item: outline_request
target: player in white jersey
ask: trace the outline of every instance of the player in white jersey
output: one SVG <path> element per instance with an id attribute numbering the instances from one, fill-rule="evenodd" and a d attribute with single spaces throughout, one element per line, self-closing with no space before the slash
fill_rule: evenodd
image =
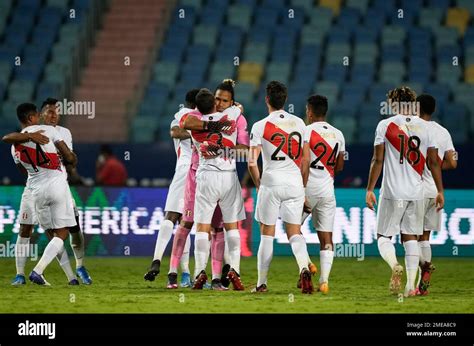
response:
<path id="1" fill-rule="evenodd" d="M 304 143 L 302 164 L 303 182 L 306 187 L 306 206 L 308 212 L 303 214 L 302 223 L 311 212 L 313 224 L 317 232 L 320 243 L 320 265 L 321 271 L 319 283 L 319 291 L 326 295 L 329 291 L 328 281 L 334 257 L 334 250 L 332 236 L 336 207 L 334 188 L 334 176 L 344 168 L 345 140 L 342 132 L 326 122 L 326 115 L 328 107 L 328 102 L 326 96 L 314 95 L 307 98 L 306 113 L 309 124 L 306 128 L 304 136 Z"/>
<path id="2" fill-rule="evenodd" d="M 199 150 L 199 166 L 196 173 L 196 188 L 194 218 L 197 225 L 197 231 L 195 239 L 195 283 L 193 288 L 201 288 L 207 280 L 206 268 L 210 244 L 209 237 L 211 230 L 211 221 L 218 202 L 221 209 L 225 229 L 228 234 L 228 240 L 230 263 L 231 268 L 227 276 L 237 290 L 243 290 L 244 288 L 240 280 L 240 236 L 237 222 L 245 218 L 245 213 L 239 180 L 236 171 L 235 157 L 225 155 L 229 149 L 234 149 L 237 141 L 236 122 L 241 113 L 240 109 L 235 106 L 230 107 L 221 113 L 215 111 L 215 96 L 207 89 L 201 89 L 196 98 L 197 112 L 188 114 L 182 127 L 191 131 L 194 144 Z"/>
<path id="3" fill-rule="evenodd" d="M 36 284 L 48 285 L 43 275 L 44 270 L 54 258 L 64 252 L 64 241 L 69 234 L 68 228 L 76 225 L 71 197 L 66 178 L 63 172 L 64 168 L 60 158 L 60 154 L 65 163 L 75 164 L 77 159 L 74 153 L 70 151 L 59 133 L 53 126 L 39 125 L 39 114 L 34 104 L 25 103 L 18 106 L 17 114 L 23 129 L 22 134 L 28 139 L 28 133 L 43 130 L 43 135 L 49 139 L 48 143 L 40 145 L 29 141 L 24 141 L 20 144 L 15 144 L 15 153 L 17 160 L 26 170 L 28 174 L 27 186 L 31 190 L 34 201 L 35 214 L 41 227 L 48 232 L 52 232 L 54 236 L 45 249 L 43 255 L 31 273 L 29 279 Z"/>
<path id="4" fill-rule="evenodd" d="M 442 214 L 436 211 L 436 205 L 435 201 L 436 195 L 436 186 L 429 167 L 426 167 L 423 173 L 424 203 L 424 230 L 422 235 L 418 238 L 418 242 L 420 254 L 420 270 L 418 290 L 421 295 L 427 295 L 430 284 L 431 274 L 435 268 L 431 263 L 432 255 L 430 243 L 430 237 L 431 231 L 441 231 L 441 220 Z M 457 165 L 457 159 L 455 149 L 450 135 L 447 129 L 431 119 L 436 107 L 436 101 L 431 95 L 423 94 L 417 97 L 417 101 L 420 106 L 420 117 L 429 122 L 436 141 L 438 145 L 438 159 L 443 170 L 456 169 Z"/>
<path id="5" fill-rule="evenodd" d="M 85 250 L 85 242 L 83 233 L 80 227 L 79 214 L 74 199 L 71 194 L 76 222 L 76 226 L 69 228 L 70 238 L 70 243 L 76 262 L 76 273 L 84 284 L 88 285 L 92 284 L 92 280 L 84 264 Z M 41 110 L 44 124 L 52 126 L 57 130 L 70 150 L 73 151 L 73 142 L 70 130 L 62 126 L 58 125 L 60 121 L 60 115 L 58 109 L 58 100 L 53 98 L 48 98 L 42 103 Z M 65 168 L 64 173 L 67 180 L 75 180 L 79 177 L 75 165 L 65 164 Z"/>
<path id="6" fill-rule="evenodd" d="M 15 246 L 15 258 L 17 274 L 12 281 L 12 285 L 21 285 L 26 284 L 25 273 L 25 267 L 28 256 L 28 251 L 30 244 L 30 240 L 34 225 L 38 223 L 36 217 L 33 193 L 27 181 L 27 183 L 23 192 L 19 211 L 20 219 L 20 229 Z M 20 145 L 28 140 L 23 133 L 11 133 L 3 137 L 4 141 L 12 144 L 12 156 L 15 163 L 21 172 L 26 176 L 29 176 L 16 153 L 15 148 L 15 144 Z M 57 257 L 58 262 L 68 278 L 69 285 L 78 285 L 79 283 L 71 268 L 68 256 L 66 251 L 62 251 Z M 38 133 L 34 133 L 30 135 L 33 142 L 37 144 L 46 144 L 50 141 L 48 138 L 40 134 L 40 139 L 36 140 L 34 135 L 38 135 Z M 50 232 L 45 232 L 50 241 L 54 235 Z M 79 220 L 76 217 L 76 222 Z M 44 132 L 43 130 L 38 132 Z"/>
<path id="7" fill-rule="evenodd" d="M 175 114 L 170 126 L 170 134 L 173 139 L 177 158 L 175 173 L 169 188 L 165 208 L 165 216 L 160 228 L 155 246 L 153 261 L 148 271 L 144 276 L 144 280 L 153 281 L 160 271 L 161 261 L 165 250 L 171 238 L 175 224 L 180 221 L 183 213 L 184 201 L 184 190 L 187 176 L 191 163 L 191 154 L 192 154 L 190 134 L 186 130 L 179 128 L 179 121 L 183 115 L 195 110 L 195 98 L 200 89 L 193 89 L 187 92 L 185 100 L 185 107 L 182 108 Z M 188 236 L 186 240 L 184 251 L 180 261 L 182 270 L 181 287 L 191 287 L 191 281 L 189 267 L 189 259 L 190 237 Z"/>
<path id="8" fill-rule="evenodd" d="M 273 244 L 275 233 L 275 225 L 280 213 L 293 252 L 298 263 L 302 293 L 312 293 L 313 289 L 310 272 L 308 268 L 310 262 L 305 240 L 300 231 L 301 227 L 300 223 L 305 199 L 305 194 L 300 166 L 302 157 L 303 138 L 306 125 L 302 119 L 284 111 L 283 108 L 287 98 L 287 89 L 285 85 L 276 81 L 272 81 L 267 85 L 265 99 L 269 114 L 268 116 L 254 124 L 251 131 L 248 169 L 258 191 L 255 218 L 261 225 L 261 238 L 258 253 L 258 282 L 253 292 L 267 292 L 267 277 L 273 253 Z M 261 179 L 257 161 L 261 153 L 263 157 L 263 171 Z"/>
<path id="9" fill-rule="evenodd" d="M 392 293 L 397 294 L 401 287 L 401 279 L 403 272 L 403 267 L 398 263 L 391 238 L 401 232 L 401 238 L 405 251 L 405 262 L 407 274 L 407 282 L 404 295 L 408 297 L 416 295 L 415 285 L 419 259 L 419 249 L 417 239 L 423 232 L 423 181 L 422 177 L 426 160 L 430 165 L 437 191 L 435 202 L 438 213 L 443 208 L 444 198 L 440 166 L 437 160 L 437 145 L 431 131 L 429 123 L 414 115 L 416 111 L 416 95 L 409 87 L 402 87 L 389 91 L 388 100 L 394 110 L 398 110 L 398 114 L 379 122 L 375 132 L 374 153 L 370 168 L 366 197 L 366 205 L 373 210 L 376 203 L 374 189 L 383 167 L 383 177 L 377 214 L 377 226 L 378 248 L 382 257 L 389 265 L 392 270 L 392 275 L 389 286 Z"/>

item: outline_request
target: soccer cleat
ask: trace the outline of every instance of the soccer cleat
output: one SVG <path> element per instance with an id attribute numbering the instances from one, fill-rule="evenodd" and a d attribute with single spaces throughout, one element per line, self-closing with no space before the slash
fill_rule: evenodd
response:
<path id="1" fill-rule="evenodd" d="M 420 295 L 428 295 L 428 288 L 430 287 L 430 283 L 431 275 L 435 268 L 431 263 L 425 262 L 421 268 L 421 280 L 418 288 L 419 290 Z"/>
<path id="2" fill-rule="evenodd" d="M 204 284 L 207 282 L 207 276 L 204 270 L 202 270 L 195 280 L 192 288 L 195 289 L 203 289 Z"/>
<path id="3" fill-rule="evenodd" d="M 230 283 L 229 278 L 228 280 L 227 276 L 230 270 L 230 266 L 229 264 L 225 264 L 222 269 L 221 280 L 222 285 L 225 287 L 229 287 Z"/>
<path id="4" fill-rule="evenodd" d="M 230 290 L 228 288 L 223 286 L 220 279 L 213 279 L 211 283 L 211 290 L 224 291 Z"/>
<path id="5" fill-rule="evenodd" d="M 191 287 L 192 285 L 191 278 L 189 273 L 184 272 L 181 274 L 181 278 L 180 287 L 185 288 Z"/>
<path id="6" fill-rule="evenodd" d="M 303 268 L 303 269 L 300 274 L 301 288 L 302 293 L 307 294 L 312 294 L 314 291 L 314 289 L 311 278 L 311 274 L 309 270 L 307 268 Z"/>
<path id="7" fill-rule="evenodd" d="M 84 266 L 82 266 L 76 269 L 76 273 L 80 278 L 83 283 L 83 284 L 88 285 L 92 284 L 92 280 L 87 270 Z"/>
<path id="8" fill-rule="evenodd" d="M 177 289 L 178 287 L 177 277 L 178 277 L 177 273 L 169 273 L 168 275 L 168 279 L 167 288 L 170 289 Z"/>
<path id="9" fill-rule="evenodd" d="M 21 274 L 17 274 L 13 280 L 12 280 L 11 284 L 12 286 L 16 286 L 25 285 L 26 284 L 26 280 L 25 276 Z"/>
<path id="10" fill-rule="evenodd" d="M 268 292 L 268 289 L 266 284 L 263 284 L 257 287 L 255 287 L 250 291 L 253 293 L 263 293 Z"/>
<path id="11" fill-rule="evenodd" d="M 41 275 L 37 273 L 34 271 L 32 271 L 29 276 L 29 280 L 36 284 L 40 285 L 51 286 L 46 280 L 42 274 Z"/>
<path id="12" fill-rule="evenodd" d="M 392 274 L 390 282 L 389 287 L 391 293 L 396 295 L 400 292 L 401 288 L 401 281 L 403 274 L 404 269 L 403 268 L 400 264 L 398 264 L 394 266 L 392 270 Z"/>
<path id="13" fill-rule="evenodd" d="M 241 281 L 240 276 L 234 269 L 230 269 L 229 273 L 228 273 L 227 277 L 232 284 L 234 290 L 243 291 L 244 289 L 244 287 Z"/>
<path id="14" fill-rule="evenodd" d="M 329 293 L 329 287 L 328 282 L 323 282 L 319 284 L 318 291 L 325 295 Z"/>
<path id="15" fill-rule="evenodd" d="M 310 262 L 308 266 L 309 271 L 310 271 L 313 276 L 318 272 L 317 266 L 313 263 Z"/>
<path id="16" fill-rule="evenodd" d="M 144 275 L 144 279 L 148 281 L 154 281 L 156 276 L 160 273 L 160 269 L 161 261 L 159 260 L 154 260 L 152 263 L 151 267 L 148 272 Z"/>
<path id="17" fill-rule="evenodd" d="M 80 285 L 79 281 L 76 279 L 71 279 L 73 280 L 69 281 L 68 285 L 74 286 L 79 285 Z"/>
<path id="18" fill-rule="evenodd" d="M 412 297 L 417 296 L 417 290 L 415 289 L 411 289 L 405 288 L 404 297 Z"/>

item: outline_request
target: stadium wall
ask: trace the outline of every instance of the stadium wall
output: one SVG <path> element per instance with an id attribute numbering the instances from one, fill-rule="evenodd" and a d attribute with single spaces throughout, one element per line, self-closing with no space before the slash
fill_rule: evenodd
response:
<path id="1" fill-rule="evenodd" d="M 86 237 L 86 255 L 91 256 L 152 256 L 155 242 L 164 214 L 164 209 L 168 188 L 121 188 L 79 187 L 71 189 L 80 213 L 80 221 Z M 337 207 L 334 235 L 336 257 L 354 257 L 360 260 L 367 256 L 378 255 L 375 234 L 375 213 L 365 207 L 365 189 L 336 189 Z M 447 190 L 445 194 L 446 200 L 441 230 L 432 234 L 433 256 L 474 256 L 474 190 Z M 19 209 L 23 187 L 19 186 L 0 187 L 0 258 L 11 254 L 18 233 L 20 220 Z M 274 251 L 275 255 L 292 255 L 282 224 L 278 224 Z M 318 238 L 308 218 L 302 230 L 309 245 L 310 254 L 315 255 L 319 253 Z M 259 242 L 258 225 L 253 221 L 249 238 L 249 247 L 256 256 Z M 38 244 L 40 254 L 48 242 L 43 230 L 36 226 L 34 243 Z M 255 189 L 247 198 L 247 212 L 251 214 L 256 200 Z M 402 248 L 399 244 L 396 249 L 402 256 Z M 169 256 L 172 241 L 166 250 Z M 399 242 L 398 238 L 393 240 Z"/>

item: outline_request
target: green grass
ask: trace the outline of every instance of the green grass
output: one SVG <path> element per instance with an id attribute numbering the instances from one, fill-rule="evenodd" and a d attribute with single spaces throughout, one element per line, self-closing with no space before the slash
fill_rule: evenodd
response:
<path id="1" fill-rule="evenodd" d="M 291 257 L 274 257 L 270 270 L 269 292 L 265 294 L 253 294 L 248 291 L 257 279 L 256 257 L 242 260 L 242 279 L 248 290 L 240 292 L 195 291 L 188 289 L 169 290 L 165 288 L 167 274 L 162 274 L 152 283 L 143 281 L 143 275 L 149 263 L 150 258 L 88 258 L 86 264 L 95 282 L 90 286 L 67 286 L 65 277 L 56 262 L 52 263 L 45 274 L 52 287 L 37 286 L 30 283 L 22 287 L 11 287 L 10 281 L 14 275 L 14 259 L 0 259 L 0 313 L 206 313 L 217 312 L 256 313 L 437 313 L 472 313 L 474 306 L 472 285 L 474 278 L 472 258 L 435 258 L 437 269 L 433 276 L 433 285 L 429 296 L 404 299 L 400 302 L 397 297 L 388 294 L 389 268 L 383 260 L 375 257 L 359 262 L 354 259 L 335 259 L 330 279 L 331 294 L 324 296 L 319 293 L 304 295 L 295 287 L 298 275 L 295 260 Z M 167 273 L 168 263 L 168 257 L 163 261 L 162 272 Z M 28 261 L 27 272 L 31 271 L 33 263 Z"/>

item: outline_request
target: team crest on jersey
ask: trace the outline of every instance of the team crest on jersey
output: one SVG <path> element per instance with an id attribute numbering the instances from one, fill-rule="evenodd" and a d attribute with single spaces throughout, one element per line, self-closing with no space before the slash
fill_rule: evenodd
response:
<path id="1" fill-rule="evenodd" d="M 280 118 L 284 118 L 284 114 L 280 114 Z"/>
<path id="2" fill-rule="evenodd" d="M 405 117 L 406 122 L 410 122 L 411 120 L 411 119 L 407 117 L 406 119 Z"/>

